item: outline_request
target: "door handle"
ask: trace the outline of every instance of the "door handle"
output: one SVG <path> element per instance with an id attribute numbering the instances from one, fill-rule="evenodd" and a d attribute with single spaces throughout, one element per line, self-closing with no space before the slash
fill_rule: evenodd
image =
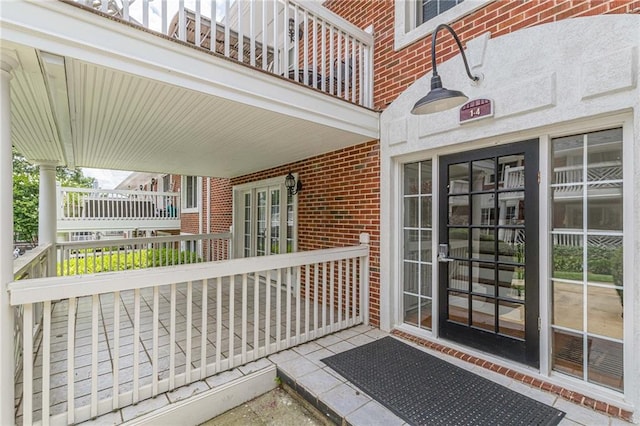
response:
<path id="1" fill-rule="evenodd" d="M 439 244 L 438 251 L 438 262 L 445 263 L 449 263 L 454 261 L 454 259 L 448 258 L 448 254 L 449 248 L 448 244 Z"/>
<path id="2" fill-rule="evenodd" d="M 438 257 L 438 262 L 445 263 L 455 262 L 454 261 L 454 259 L 448 258 L 439 254 Z"/>

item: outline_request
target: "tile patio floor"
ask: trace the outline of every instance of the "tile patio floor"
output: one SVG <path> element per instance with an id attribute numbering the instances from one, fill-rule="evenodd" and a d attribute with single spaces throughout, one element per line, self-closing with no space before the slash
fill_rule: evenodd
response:
<path id="1" fill-rule="evenodd" d="M 320 407 L 328 407 L 335 416 L 332 420 L 356 426 L 384 426 L 407 425 L 404 421 L 375 401 L 323 363 L 319 359 L 359 346 L 388 335 L 388 334 L 372 327 L 360 325 L 319 339 L 276 354 L 192 384 L 157 397 L 106 415 L 86 424 L 118 424 L 204 391 L 217 387 L 251 373 L 274 365 L 292 381 L 288 383 L 302 392 L 307 397 L 318 399 Z M 476 366 L 444 354 L 413 345 L 424 351 L 503 385 L 520 393 L 564 411 L 566 415 L 560 424 L 564 426 L 586 425 L 611 426 L 630 426 L 626 422 L 571 403 L 553 394 L 535 389 L 504 376 Z"/>

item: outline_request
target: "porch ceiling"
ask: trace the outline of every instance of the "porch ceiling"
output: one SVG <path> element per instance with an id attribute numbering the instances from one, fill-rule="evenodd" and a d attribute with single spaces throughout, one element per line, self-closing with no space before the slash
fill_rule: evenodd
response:
<path id="1" fill-rule="evenodd" d="M 232 177 L 285 164 L 378 138 L 378 114 L 296 83 L 265 73 L 87 13 L 78 16 L 73 29 L 66 12 L 59 17 L 57 35 L 35 25 L 46 25 L 46 21 L 29 24 L 4 21 L 2 47 L 16 55 L 20 65 L 13 73 L 11 84 L 12 120 L 12 143 L 33 161 L 51 161 L 72 166 L 223 177 Z M 90 47 L 83 41 L 87 36 L 69 39 L 74 31 L 84 31 L 77 21 L 91 25 L 96 18 L 102 20 Z M 114 48 L 121 41 L 138 56 L 135 60 L 120 57 Z M 109 43 L 99 43 L 101 30 Z M 26 3 L 27 7 L 44 7 L 38 4 Z M 30 14 L 15 14 L 20 20 Z"/>

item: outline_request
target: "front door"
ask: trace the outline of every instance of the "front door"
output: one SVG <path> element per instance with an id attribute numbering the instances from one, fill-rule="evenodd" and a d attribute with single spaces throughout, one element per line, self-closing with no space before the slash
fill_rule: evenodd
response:
<path id="1" fill-rule="evenodd" d="M 439 268 L 439 332 L 442 337 L 519 362 L 534 366 L 539 366 L 538 224 L 538 139 L 446 156 L 440 158 L 439 236 L 438 254 Z"/>

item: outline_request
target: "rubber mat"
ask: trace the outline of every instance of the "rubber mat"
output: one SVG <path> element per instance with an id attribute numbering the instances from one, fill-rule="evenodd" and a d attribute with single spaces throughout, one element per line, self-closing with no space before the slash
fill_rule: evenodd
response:
<path id="1" fill-rule="evenodd" d="M 410 424 L 421 425 L 558 425 L 565 413 L 433 356 L 391 337 L 387 337 L 321 360 L 370 396 Z"/>

